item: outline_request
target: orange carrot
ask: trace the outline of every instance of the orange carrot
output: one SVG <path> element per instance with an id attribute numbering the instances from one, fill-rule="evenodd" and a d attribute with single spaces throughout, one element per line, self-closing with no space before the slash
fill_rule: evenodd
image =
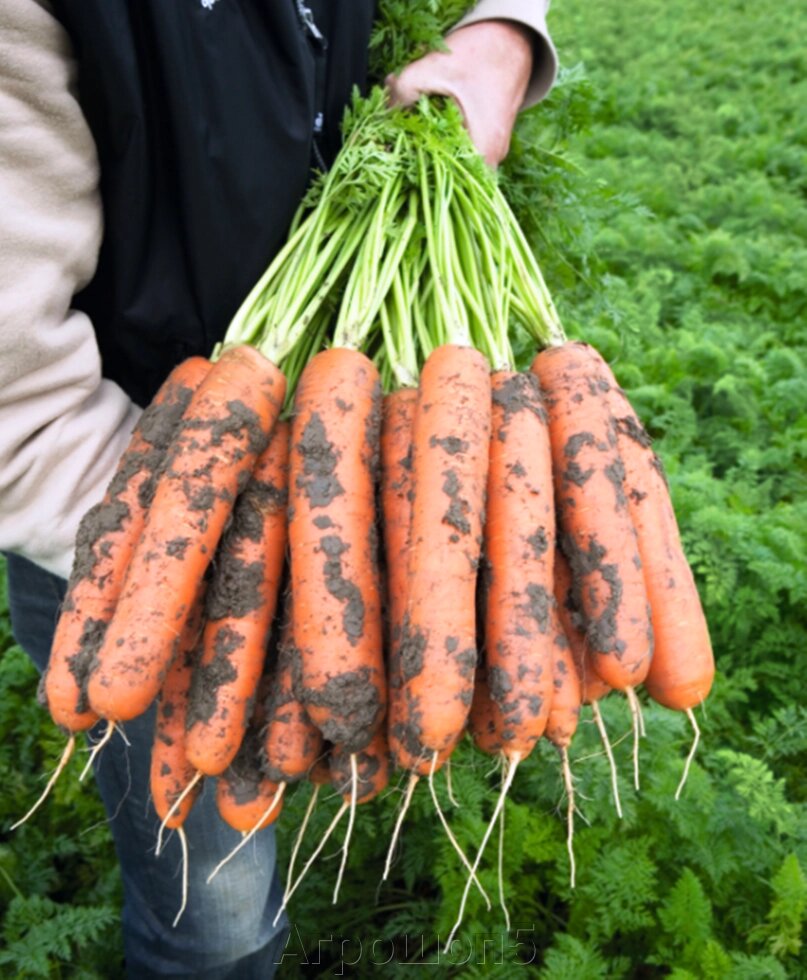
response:
<path id="1" fill-rule="evenodd" d="M 292 782 L 304 778 L 316 763 L 322 752 L 323 739 L 319 730 L 310 719 L 294 692 L 294 672 L 299 669 L 299 655 L 294 645 L 291 611 L 291 593 L 288 594 L 284 611 L 284 625 L 278 649 L 278 656 L 270 674 L 271 680 L 264 703 L 265 719 L 262 738 L 262 767 L 265 774 L 276 782 Z"/>
<path id="2" fill-rule="evenodd" d="M 559 548 L 555 556 L 555 594 L 559 617 L 566 637 L 569 643 L 574 663 L 580 680 L 582 703 L 588 704 L 601 698 L 611 691 L 611 687 L 599 678 L 592 664 L 585 633 L 584 621 L 574 596 L 571 570 L 567 559 Z"/>
<path id="3" fill-rule="evenodd" d="M 549 412 L 556 496 L 561 530 L 561 544 L 570 562 L 587 624 L 587 636 L 598 675 L 613 688 L 623 689 L 640 683 L 646 677 L 652 655 L 653 642 L 649 608 L 636 538 L 624 486 L 624 466 L 617 450 L 615 426 L 606 396 L 611 384 L 601 371 L 601 358 L 587 344 L 569 343 L 540 352 L 531 366 L 541 382 Z"/>
<path id="4" fill-rule="evenodd" d="M 176 652 L 158 697 L 154 744 L 152 751 L 150 777 L 151 791 L 156 811 L 167 827 L 174 829 L 182 826 L 202 785 L 197 781 L 196 788 L 184 798 L 172 815 L 168 815 L 176 801 L 196 775 L 196 767 L 189 762 L 185 750 L 185 725 L 192 674 L 198 658 L 200 637 L 202 632 L 204 600 L 201 593 L 176 642 Z"/>
<path id="5" fill-rule="evenodd" d="M 611 408 L 616 420 L 618 444 L 626 468 L 626 489 L 630 509 L 636 529 L 645 583 L 650 603 L 655 645 L 654 655 L 644 685 L 652 698 L 667 707 L 678 710 L 689 710 L 704 701 L 710 690 L 714 675 L 714 661 L 707 623 L 690 567 L 683 552 L 678 527 L 662 465 L 651 446 L 651 441 L 621 389 L 613 382 L 609 395 Z"/>
<path id="6" fill-rule="evenodd" d="M 533 375 L 500 370 L 492 375 L 492 425 L 487 493 L 487 517 L 484 534 L 485 560 L 485 657 L 488 689 L 492 700 L 491 717 L 505 756 L 526 758 L 545 729 L 552 696 L 552 657 L 555 637 L 552 632 L 553 572 L 555 549 L 555 513 L 552 484 L 552 464 L 547 417 L 537 380 Z"/>
<path id="7" fill-rule="evenodd" d="M 294 640 L 301 657 L 301 676 L 297 692 L 308 714 L 326 738 L 354 752 L 368 744 L 383 718 L 386 698 L 384 671 L 376 529 L 375 491 L 378 463 L 381 393 L 377 370 L 368 358 L 353 349 L 333 348 L 315 355 L 303 371 L 296 393 L 292 435 L 290 486 L 290 534 Z"/>
<path id="8" fill-rule="evenodd" d="M 72 732 L 86 730 L 98 720 L 98 715 L 89 708 L 86 696 L 86 679 L 118 600 L 132 553 L 141 534 L 156 475 L 170 441 L 194 391 L 210 369 L 210 363 L 203 358 L 192 357 L 174 369 L 140 418 L 103 499 L 84 516 L 78 530 L 74 563 L 54 637 L 49 664 L 42 685 L 45 700 L 55 723 Z"/>
<path id="9" fill-rule="evenodd" d="M 409 540 L 412 511 L 412 436 L 418 394 L 416 389 L 407 387 L 384 397 L 381 439 L 381 484 L 380 499 L 384 547 L 387 643 L 389 653 L 387 669 L 388 695 L 387 733 L 390 749 L 399 767 L 415 770 L 419 763 L 420 744 L 410 745 L 415 754 L 409 751 L 405 743 L 407 736 L 402 690 L 404 681 L 401 659 L 401 642 L 406 600 Z"/>
<path id="10" fill-rule="evenodd" d="M 574 663 L 568 641 L 563 633 L 559 618 L 553 614 L 556 641 L 552 665 L 553 675 L 553 694 L 546 729 L 546 735 L 558 748 L 563 749 L 568 747 L 577 728 L 581 704 L 581 685 Z"/>
<path id="11" fill-rule="evenodd" d="M 434 753 L 450 752 L 463 733 L 472 701 L 476 660 L 475 587 L 481 552 L 482 527 L 489 452 L 491 400 L 490 374 L 484 356 L 470 348 L 444 344 L 429 355 L 421 375 L 413 439 L 413 508 L 406 606 L 401 642 L 402 695 L 404 743 L 411 756 L 421 758 L 420 774 L 431 772 Z"/>
<path id="12" fill-rule="evenodd" d="M 497 726 L 494 714 L 494 705 L 489 686 L 486 668 L 484 664 L 477 667 L 475 678 L 473 699 L 468 721 L 468 728 L 475 745 L 482 751 L 491 755 L 497 755 L 503 750 L 504 746 L 501 735 L 501 728 Z"/>
<path id="13" fill-rule="evenodd" d="M 382 728 L 373 737 L 370 743 L 363 749 L 355 753 L 358 779 L 356 789 L 356 804 L 369 802 L 386 788 L 389 778 L 389 752 L 386 734 Z M 332 784 L 341 795 L 345 801 L 350 801 L 352 796 L 352 774 L 351 753 L 341 746 L 333 746 L 329 756 L 329 765 Z"/>
<path id="14" fill-rule="evenodd" d="M 285 380 L 277 368 L 252 347 L 229 348 L 215 364 L 194 395 L 167 452 L 142 537 L 132 557 L 123 591 L 88 681 L 88 696 L 93 709 L 109 720 L 124 721 L 138 716 L 148 707 L 158 691 L 171 656 L 173 640 L 180 631 L 231 512 L 238 491 L 246 485 L 258 455 L 264 449 L 283 401 Z"/>
<path id="15" fill-rule="evenodd" d="M 244 733 L 263 669 L 270 630 L 274 619 L 287 542 L 288 447 L 289 426 L 281 420 L 274 426 L 269 444 L 258 459 L 248 484 L 236 501 L 230 526 L 223 537 L 214 562 L 214 571 L 207 595 L 203 653 L 195 672 L 191 693 L 186 749 L 189 761 L 207 776 L 219 775 L 233 760 Z"/>
<path id="16" fill-rule="evenodd" d="M 216 801 L 219 814 L 228 825 L 243 833 L 264 829 L 276 820 L 282 809 L 282 798 L 279 794 L 280 785 L 264 776 L 259 768 L 260 736 L 257 730 L 250 728 L 245 736 L 233 762 L 217 780 Z"/>

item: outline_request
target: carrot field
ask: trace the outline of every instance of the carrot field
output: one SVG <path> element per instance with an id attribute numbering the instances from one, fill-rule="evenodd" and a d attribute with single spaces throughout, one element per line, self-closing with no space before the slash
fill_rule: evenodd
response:
<path id="1" fill-rule="evenodd" d="M 405 776 L 359 813 L 338 906 L 330 905 L 340 845 L 329 846 L 291 902 L 292 931 L 278 976 L 409 976 L 412 964 L 439 976 L 535 976 L 545 980 L 673 977 L 677 980 L 777 980 L 807 976 L 807 616 L 807 55 L 800 1 L 625 0 L 619 4 L 554 0 L 550 22 L 564 68 L 549 102 L 524 115 L 503 174 L 504 187 L 538 255 L 568 333 L 600 348 L 644 423 L 665 466 L 682 534 L 708 619 L 718 670 L 714 691 L 697 715 L 703 736 L 681 799 L 674 799 L 692 736 L 686 717 L 644 701 L 647 734 L 640 744 L 641 789 L 633 787 L 629 704 L 614 692 L 603 701 L 602 712 L 614 746 L 623 816 L 615 812 L 607 758 L 588 707 L 569 753 L 577 792 L 575 889 L 571 889 L 563 779 L 556 750 L 545 742 L 519 768 L 505 807 L 502 882 L 512 926 L 508 934 L 500 906 L 488 911 L 472 891 L 461 933 L 449 954 L 440 949 L 454 922 L 467 875 L 437 820 L 429 793 L 415 794 L 388 881 L 380 880 Z M 74 760 L 45 807 L 13 835 L 6 830 L 27 809 L 62 749 L 63 738 L 36 702 L 37 675 L 13 640 L 0 590 L 0 977 L 121 978 L 119 887 L 105 816 L 92 787 L 76 781 L 83 759 Z M 452 803 L 441 780 L 437 790 L 459 843 L 474 854 L 492 814 L 501 780 L 500 767 L 467 744 L 454 754 Z M 288 854 L 311 791 L 303 784 L 288 796 L 278 828 L 283 856 Z M 307 840 L 320 836 L 342 801 L 323 796 Z M 492 897 L 499 891 L 494 845 L 480 865 L 480 879 Z"/>

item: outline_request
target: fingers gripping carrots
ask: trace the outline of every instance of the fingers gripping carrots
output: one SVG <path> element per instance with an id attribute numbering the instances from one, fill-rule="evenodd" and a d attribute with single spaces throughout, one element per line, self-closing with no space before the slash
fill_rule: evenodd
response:
<path id="1" fill-rule="evenodd" d="M 173 642 L 183 625 L 239 491 L 247 482 L 256 458 L 264 448 L 282 403 L 286 383 L 278 369 L 251 347 L 238 347 L 224 352 L 195 393 L 168 450 L 141 539 L 131 559 L 125 585 L 88 682 L 89 704 L 102 716 L 115 721 L 126 721 L 142 713 L 156 696 L 170 660 Z"/>

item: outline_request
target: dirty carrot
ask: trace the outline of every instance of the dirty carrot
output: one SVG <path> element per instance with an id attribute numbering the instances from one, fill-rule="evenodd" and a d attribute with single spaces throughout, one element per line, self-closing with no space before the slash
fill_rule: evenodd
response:
<path id="1" fill-rule="evenodd" d="M 558 505 L 562 547 L 570 561 L 587 626 L 587 637 L 598 675 L 614 688 L 624 689 L 642 682 L 648 673 L 653 650 L 649 608 L 636 537 L 624 485 L 624 466 L 618 452 L 615 427 L 606 396 L 610 385 L 600 368 L 601 359 L 587 344 L 569 343 L 540 352 L 533 362 L 532 371 L 539 377 L 549 412 L 556 497 Z"/>
<path id="2" fill-rule="evenodd" d="M 169 446 L 140 541 L 133 554 L 122 593 L 89 678 L 88 693 L 91 707 L 108 720 L 124 721 L 141 715 L 157 694 L 170 658 L 174 639 L 181 629 L 240 489 L 246 484 L 258 454 L 262 452 L 283 402 L 285 378 L 273 364 L 251 347 L 226 349 L 196 391 Z"/>
<path id="3" fill-rule="evenodd" d="M 230 524 L 221 541 L 213 565 L 213 573 L 206 601 L 206 621 L 202 657 L 194 673 L 189 710 L 186 749 L 189 761 L 207 776 L 219 775 L 232 762 L 244 733 L 263 669 L 269 635 L 274 617 L 286 553 L 289 426 L 285 421 L 277 421 L 267 447 L 259 457 L 249 481 L 235 503 Z"/>
<path id="4" fill-rule="evenodd" d="M 278 649 L 277 659 L 270 672 L 270 681 L 264 702 L 265 720 L 262 737 L 262 769 L 269 778 L 277 782 L 293 782 L 304 778 L 316 763 L 322 751 L 323 742 L 321 733 L 311 720 L 294 692 L 294 673 L 299 664 L 299 656 L 295 647 L 292 631 L 291 596 L 289 591 L 284 608 L 284 622 Z"/>
<path id="5" fill-rule="evenodd" d="M 193 356 L 173 370 L 140 418 L 103 499 L 84 516 L 78 530 L 74 563 L 54 637 L 49 664 L 42 683 L 44 699 L 55 723 L 71 732 L 86 730 L 98 720 L 98 716 L 89 706 L 86 696 L 86 679 L 118 600 L 132 553 L 140 537 L 154 487 L 155 477 L 169 443 L 194 391 L 210 369 L 210 362 Z"/>
<path id="6" fill-rule="evenodd" d="M 421 375 L 413 436 L 413 505 L 406 606 L 401 641 L 404 746 L 413 758 L 424 756 L 419 772 L 433 772 L 435 754 L 451 750 L 462 735 L 472 702 L 476 661 L 475 588 L 481 552 L 482 528 L 489 450 L 491 402 L 490 374 L 485 357 L 472 348 L 447 343 L 434 350 L 424 365 Z"/>
<path id="7" fill-rule="evenodd" d="M 703 702 L 709 693 L 714 675 L 714 660 L 706 620 L 691 570 L 682 548 L 679 531 L 662 465 L 652 448 L 650 439 L 623 392 L 612 381 L 609 398 L 617 429 L 618 444 L 625 465 L 627 499 L 636 529 L 645 583 L 650 603 L 655 646 L 654 655 L 644 685 L 652 698 L 668 708 L 685 711 Z"/>
<path id="8" fill-rule="evenodd" d="M 311 718 L 327 739 L 355 751 L 367 745 L 383 719 L 386 699 L 384 672 L 375 504 L 381 400 L 378 372 L 370 360 L 358 351 L 336 347 L 315 355 L 304 369 L 297 389 L 292 427 L 290 475 L 290 527 L 293 633 L 301 664 L 298 694 Z"/>
<path id="9" fill-rule="evenodd" d="M 559 617 L 566 637 L 569 643 L 573 660 L 580 680 L 582 704 L 588 704 L 608 694 L 613 689 L 598 677 L 591 662 L 585 631 L 584 620 L 575 600 L 571 569 L 563 552 L 558 548 L 555 555 L 554 589 Z"/>
<path id="10" fill-rule="evenodd" d="M 155 808 L 162 822 L 161 828 L 177 829 L 183 825 L 201 788 L 200 780 L 195 780 L 198 771 L 188 760 L 185 748 L 185 727 L 191 678 L 199 653 L 199 642 L 203 626 L 204 595 L 200 593 L 176 643 L 176 650 L 158 697 L 154 740 L 151 759 L 150 776 L 151 793 Z M 178 803 L 180 797 L 194 779 L 194 788 Z"/>
<path id="11" fill-rule="evenodd" d="M 493 722 L 506 756 L 526 757 L 544 732 L 552 698 L 552 661 L 554 641 L 552 617 L 554 603 L 553 570 L 555 551 L 555 511 L 552 482 L 552 464 L 547 417 L 537 380 L 534 375 L 502 370 L 492 374 L 492 424 L 487 492 L 487 514 L 484 533 L 485 614 L 485 658 Z"/>

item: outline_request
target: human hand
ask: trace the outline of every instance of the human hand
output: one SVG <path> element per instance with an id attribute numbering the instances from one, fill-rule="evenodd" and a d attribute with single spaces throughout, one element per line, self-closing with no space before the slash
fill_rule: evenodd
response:
<path id="1" fill-rule="evenodd" d="M 450 34 L 446 40 L 449 51 L 430 53 L 405 67 L 398 76 L 390 75 L 386 80 L 391 105 L 412 105 L 423 95 L 444 95 L 453 98 L 459 106 L 471 139 L 487 163 L 494 168 L 506 157 L 517 114 L 523 102 L 532 71 L 533 49 L 531 30 L 517 23 L 506 20 L 487 20 L 468 25 Z"/>

